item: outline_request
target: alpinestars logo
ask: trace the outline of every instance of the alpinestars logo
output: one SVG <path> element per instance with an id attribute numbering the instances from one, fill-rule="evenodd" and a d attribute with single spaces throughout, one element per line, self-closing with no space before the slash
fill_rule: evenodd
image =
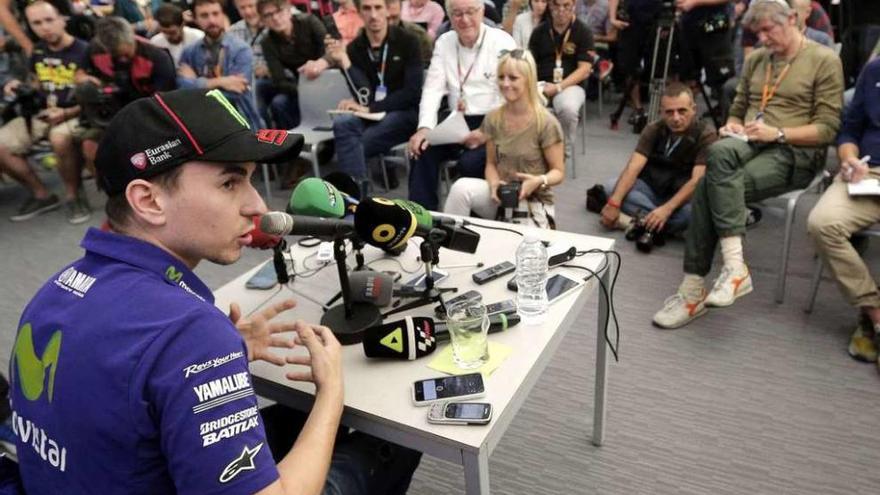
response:
<path id="1" fill-rule="evenodd" d="M 219 477 L 219 481 L 224 484 L 230 481 L 243 471 L 251 470 L 255 469 L 254 459 L 264 445 L 261 442 L 252 449 L 245 445 L 241 454 L 227 465 Z"/>

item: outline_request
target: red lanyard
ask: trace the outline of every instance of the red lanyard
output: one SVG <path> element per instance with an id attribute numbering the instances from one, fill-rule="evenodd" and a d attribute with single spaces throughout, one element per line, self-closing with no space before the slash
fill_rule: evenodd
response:
<path id="1" fill-rule="evenodd" d="M 463 86 L 467 81 L 479 57 L 487 31 L 484 31 L 477 48 L 477 51 L 471 64 L 463 78 L 462 77 L 462 72 L 460 54 L 460 44 L 456 44 L 459 85 L 459 94 L 463 96 Z"/>

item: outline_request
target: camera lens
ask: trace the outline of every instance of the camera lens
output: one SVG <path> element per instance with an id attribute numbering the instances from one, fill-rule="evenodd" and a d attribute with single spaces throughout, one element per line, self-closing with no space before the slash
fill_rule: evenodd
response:
<path id="1" fill-rule="evenodd" d="M 639 251 L 646 253 L 650 253 L 654 246 L 654 233 L 650 231 L 644 231 L 642 235 L 636 240 L 636 246 Z"/>

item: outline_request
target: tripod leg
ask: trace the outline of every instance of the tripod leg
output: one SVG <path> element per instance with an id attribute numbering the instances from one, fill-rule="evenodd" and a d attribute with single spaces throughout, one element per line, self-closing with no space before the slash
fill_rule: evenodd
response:
<path id="1" fill-rule="evenodd" d="M 722 125 L 720 121 L 720 116 L 718 113 L 718 108 L 713 106 L 703 83 L 699 81 L 697 83 L 699 86 L 700 92 L 707 106 L 709 113 L 710 117 L 715 125 L 716 129 L 720 129 Z"/>

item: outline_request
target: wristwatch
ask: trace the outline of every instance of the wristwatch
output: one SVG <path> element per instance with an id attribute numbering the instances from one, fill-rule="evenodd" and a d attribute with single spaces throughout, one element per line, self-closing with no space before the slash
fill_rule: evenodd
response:
<path id="1" fill-rule="evenodd" d="M 546 174 L 543 174 L 540 176 L 542 180 L 542 185 L 540 186 L 544 189 L 546 189 L 548 186 L 548 179 Z"/>
<path id="2" fill-rule="evenodd" d="M 782 128 L 778 128 L 777 131 L 776 142 L 779 144 L 786 144 L 786 136 L 784 131 Z"/>

